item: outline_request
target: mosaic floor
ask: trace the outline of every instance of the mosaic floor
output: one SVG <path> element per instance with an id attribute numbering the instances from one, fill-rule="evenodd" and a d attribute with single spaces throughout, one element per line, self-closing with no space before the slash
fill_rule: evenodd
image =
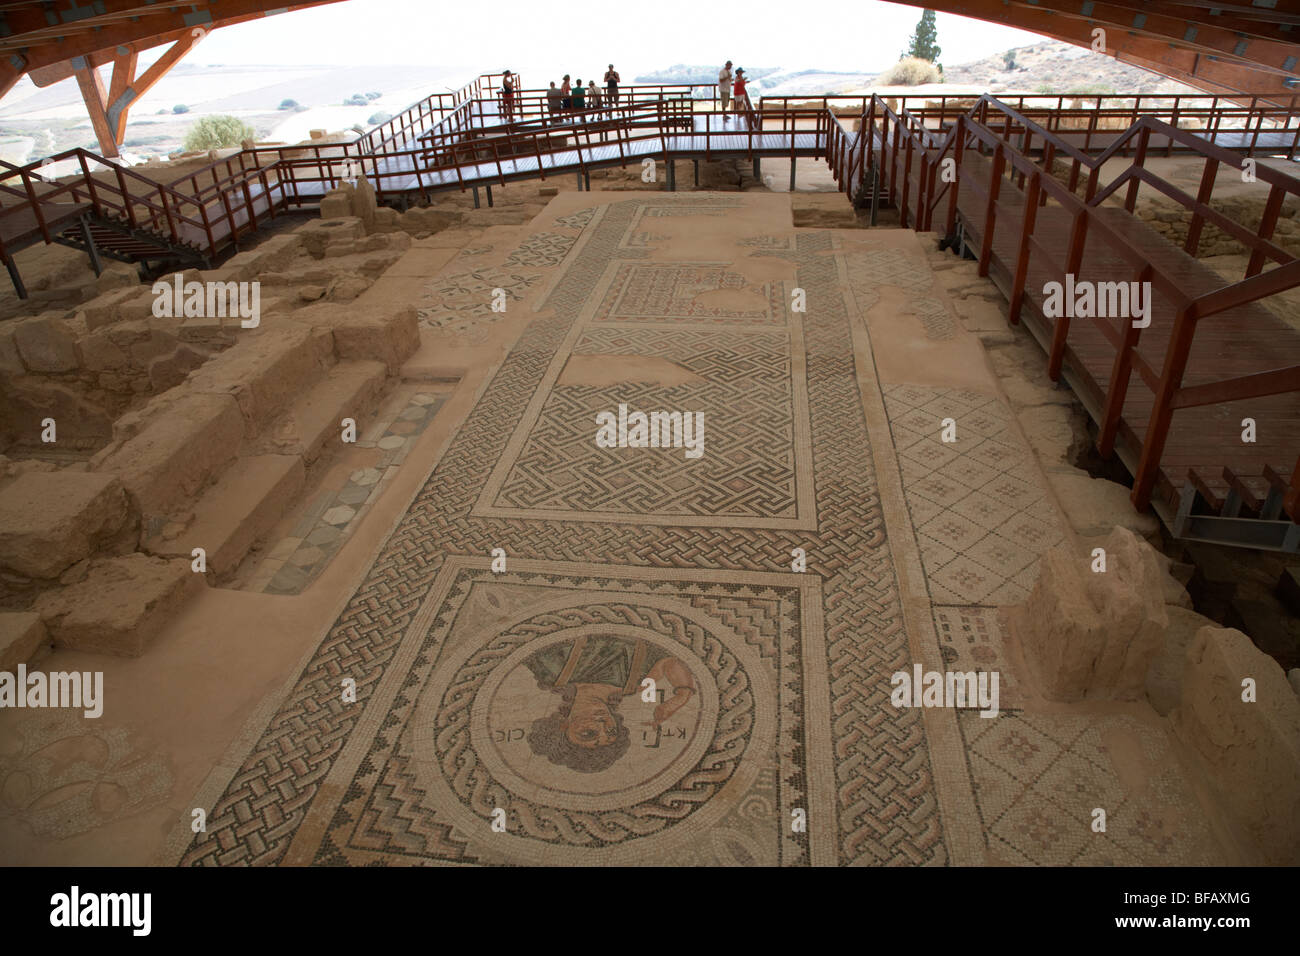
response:
<path id="1" fill-rule="evenodd" d="M 206 834 L 177 829 L 169 861 L 184 865 L 595 864 L 775 865 L 1214 862 L 1218 854 L 1161 732 L 1128 719 L 1029 713 L 997 622 L 996 607 L 1023 599 L 1039 556 L 1064 534 L 1008 412 L 989 394 L 877 382 L 864 320 L 881 284 L 904 288 L 922 336 L 940 341 L 957 333 L 914 238 L 845 243 L 832 231 L 778 229 L 780 197 L 648 194 L 545 213 L 499 267 L 478 247 L 430 279 L 420 313 L 425 328 L 462 332 L 471 344 L 498 320 L 484 304 L 495 286 L 536 313 L 496 368 L 338 617 L 289 689 L 259 718 L 195 799 L 209 810 Z M 891 675 L 914 664 L 1005 669 L 1003 715 L 890 706 Z M 679 447 L 598 447 L 595 416 L 620 408 L 703 413 L 703 454 L 692 459 Z M 334 508 L 356 509 L 367 485 L 356 475 L 330 506 L 312 510 L 265 585 L 325 557 Z M 1137 781 L 1112 758 L 1135 747 L 1162 770 Z M 1109 838 L 1094 840 L 1088 814 L 1102 800 L 1113 810 Z M 966 441 L 940 444 L 938 422 L 956 408 Z M 426 424 L 437 405 L 415 398 Z"/>
<path id="2" fill-rule="evenodd" d="M 410 449 L 434 418 L 447 395 L 428 391 L 419 391 L 410 396 L 391 419 L 383 416 L 368 428 L 354 444 L 357 449 L 375 449 L 379 457 L 372 463 L 350 473 L 342 486 L 317 489 L 288 535 L 271 547 L 245 585 L 244 589 L 277 594 L 296 594 L 302 591 L 330 561 L 355 530 L 401 466 Z"/>

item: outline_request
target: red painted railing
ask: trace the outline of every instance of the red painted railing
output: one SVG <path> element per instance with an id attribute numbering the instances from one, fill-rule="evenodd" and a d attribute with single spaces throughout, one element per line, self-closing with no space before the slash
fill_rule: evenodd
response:
<path id="1" fill-rule="evenodd" d="M 1060 280 L 1078 272 L 1089 240 L 1128 265 L 1134 281 L 1149 281 L 1174 307 L 1172 329 L 1162 355 L 1150 361 L 1140 352 L 1141 329 L 1131 325 L 1120 331 L 1099 317 L 1090 320 L 1114 350 L 1110 379 L 1102 384 L 1098 447 L 1108 457 L 1125 423 L 1122 413 L 1134 371 L 1151 391 L 1154 404 L 1137 441 L 1133 502 L 1145 509 L 1160 476 L 1160 464 L 1176 410 L 1300 392 L 1300 364 L 1263 368 L 1191 386 L 1183 384 L 1198 325 L 1216 315 L 1300 286 L 1300 259 L 1272 240 L 1284 199 L 1300 197 L 1300 179 L 1258 163 L 1250 172 L 1269 189 L 1260 222 L 1252 229 L 1209 205 L 1217 174 L 1224 165 L 1243 171 L 1251 160 L 1149 116 L 1143 116 L 1099 154 L 1091 155 L 1014 109 L 986 95 L 952 123 L 941 140 L 906 109 L 900 115 L 877 96 L 866 105 L 861 118 L 862 132 L 853 138 L 841 128 L 832 135 L 828 155 L 842 190 L 850 192 L 870 176 L 882 200 L 898 207 L 902 221 L 929 230 L 936 210 L 946 205 L 945 230 L 950 240 L 956 235 L 961 197 L 970 193 L 961 216 L 979 239 L 978 270 L 988 275 L 996 234 L 1013 231 L 1018 255 L 1002 264 L 1009 276 L 1009 322 L 1018 323 L 1027 302 L 1025 285 L 1031 256 Z M 1123 194 L 1123 208 L 1132 214 L 1142 185 L 1157 191 L 1190 214 L 1184 250 L 1195 255 L 1204 223 L 1209 222 L 1243 244 L 1249 255 L 1244 277 L 1198 295 L 1187 292 L 1179 274 L 1152 261 L 1151 252 L 1117 231 L 1101 213 Z M 1194 198 L 1145 166 L 1155 136 L 1205 160 L 1200 189 Z M 1034 233 L 1040 209 L 1049 202 L 1066 211 L 1073 223 L 1067 247 L 1044 245 Z M 1065 315 L 1050 321 L 1040 318 L 1049 330 L 1048 373 L 1055 381 L 1071 354 L 1071 322 Z M 987 190 L 961 171 L 971 152 L 990 159 Z M 1104 188 L 1098 175 L 1107 161 L 1130 153 L 1133 161 Z M 1019 215 L 1000 196 L 1007 187 L 1024 193 Z M 1066 183 L 1057 179 L 1056 159 L 1069 163 Z M 1082 198 L 1077 193 L 1080 177 L 1086 172 Z M 945 165 L 957 175 L 938 176 Z"/>

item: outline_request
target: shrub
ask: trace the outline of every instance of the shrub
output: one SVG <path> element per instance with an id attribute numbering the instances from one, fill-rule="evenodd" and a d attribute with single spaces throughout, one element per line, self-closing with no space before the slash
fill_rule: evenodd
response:
<path id="1" fill-rule="evenodd" d="M 934 63 L 915 57 L 905 57 L 878 78 L 878 85 L 896 86 L 912 86 L 928 83 L 941 83 L 941 73 Z"/>
<path id="2" fill-rule="evenodd" d="M 177 104 L 172 109 L 172 113 L 177 114 L 183 114 L 189 112 L 189 106 L 182 104 Z"/>
<path id="3" fill-rule="evenodd" d="M 343 105 L 348 106 L 363 106 L 368 105 L 369 101 L 363 94 L 355 94 L 344 100 Z"/>
<path id="4" fill-rule="evenodd" d="M 389 113 L 380 111 L 373 114 L 367 119 L 367 123 L 372 126 L 376 126 L 386 122 L 392 118 L 392 117 Z"/>
<path id="5" fill-rule="evenodd" d="M 1015 69 L 1016 65 L 1016 59 L 1014 51 L 1003 53 L 1004 68 L 1009 71 Z"/>
<path id="6" fill-rule="evenodd" d="M 242 140 L 255 138 L 255 130 L 249 125 L 235 117 L 227 115 L 204 116 L 192 125 L 186 135 L 183 147 L 188 151 L 207 150 L 241 145 Z"/>
<path id="7" fill-rule="evenodd" d="M 296 111 L 300 109 L 300 107 L 297 101 L 293 99 L 283 99 L 277 108 L 280 110 L 292 110 Z"/>
<path id="8" fill-rule="evenodd" d="M 1075 95 L 1112 95 L 1116 93 L 1115 87 L 1104 83 L 1094 83 L 1075 86 L 1070 88 L 1065 92 Z"/>
<path id="9" fill-rule="evenodd" d="M 369 101 L 375 100 L 381 98 L 382 94 L 381 93 L 372 91 L 365 94 L 365 98 Z"/>

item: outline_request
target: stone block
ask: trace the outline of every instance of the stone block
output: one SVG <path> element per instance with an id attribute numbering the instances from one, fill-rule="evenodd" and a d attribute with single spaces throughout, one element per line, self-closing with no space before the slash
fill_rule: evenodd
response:
<path id="1" fill-rule="evenodd" d="M 1108 534 L 1113 528 L 1122 527 L 1151 541 L 1159 540 L 1160 520 L 1152 513 L 1140 513 L 1134 508 L 1129 496 L 1129 489 L 1119 484 L 1102 479 L 1094 479 L 1081 470 L 1073 469 L 1069 471 L 1047 471 L 1046 476 L 1061 505 L 1063 512 L 1074 530 L 1081 536 L 1092 537 Z"/>
<path id="2" fill-rule="evenodd" d="M 1124 528 L 1117 528 L 1099 544 L 1105 549 L 1106 571 L 1093 572 L 1091 553 L 1077 553 L 1067 544 L 1051 550 L 1041 559 L 1038 579 L 1026 603 L 1005 611 L 1006 624 L 1020 645 L 1024 659 L 1045 697 L 1055 700 L 1111 699 L 1128 700 L 1141 698 L 1152 659 L 1159 650 L 1168 621 L 1163 599 L 1162 570 L 1153 549 Z"/>
<path id="3" fill-rule="evenodd" d="M 56 646 L 123 656 L 139 656 L 190 597 L 205 586 L 204 576 L 193 571 L 188 559 L 167 560 L 140 553 L 93 562 L 85 578 L 81 582 L 41 595 L 35 606 Z"/>
<path id="4" fill-rule="evenodd" d="M 0 611 L 0 671 L 14 672 L 19 664 L 29 661 L 41 645 L 49 640 L 48 634 L 39 614 L 32 612 Z"/>
<path id="5" fill-rule="evenodd" d="M 246 422 L 248 436 L 255 435 L 288 405 L 290 399 L 317 380 L 330 361 L 333 345 L 327 332 L 296 323 L 285 322 L 242 337 L 237 345 L 209 361 L 191 375 L 187 387 L 194 392 L 235 397 Z"/>
<path id="6" fill-rule="evenodd" d="M 333 330 L 336 350 L 341 359 L 373 359 L 384 363 L 390 374 L 395 374 L 406 360 L 419 349 L 419 329 L 416 311 L 412 306 L 385 314 L 355 314 Z"/>
<path id="7" fill-rule="evenodd" d="M 146 521 L 167 513 L 190 499 L 237 454 L 244 432 L 244 420 L 238 403 L 233 395 L 192 393 L 182 388 L 183 394 L 159 404 L 147 415 L 128 423 L 118 422 L 126 431 L 135 432 L 91 461 L 96 471 L 119 475 Z"/>
<path id="8" fill-rule="evenodd" d="M 111 291 L 81 305 L 81 315 L 89 331 L 93 332 L 108 325 L 123 321 L 146 318 L 152 314 L 153 292 L 136 286 Z"/>
<path id="9" fill-rule="evenodd" d="M 1146 689 L 1147 700 L 1158 714 L 1167 715 L 1177 707 L 1182 695 L 1182 686 L 1187 656 L 1198 632 L 1205 626 L 1218 627 L 1214 621 L 1188 608 L 1166 605 L 1166 612 L 1169 622 L 1161 648 L 1153 658 L 1147 674 Z"/>
<path id="10" fill-rule="evenodd" d="M 56 373 L 74 371 L 78 366 L 78 360 L 75 335 L 66 321 L 52 317 L 39 317 L 19 322 L 14 330 L 14 340 L 24 364 L 30 371 Z"/>
<path id="11" fill-rule="evenodd" d="M 329 243 L 339 241 L 350 241 L 362 238 L 365 234 L 364 225 L 360 219 L 344 214 L 307 222 L 296 230 L 306 252 L 314 258 L 322 258 Z"/>
<path id="12" fill-rule="evenodd" d="M 258 450 L 301 456 L 310 465 L 317 459 L 328 442 L 338 442 L 341 435 L 341 423 L 344 418 L 351 418 L 360 423 L 365 415 L 371 411 L 385 384 L 386 368 L 381 362 L 370 360 L 342 360 L 327 376 L 297 398 L 285 414 L 278 419 L 272 431 L 258 445 Z"/>
<path id="13" fill-rule="evenodd" d="M 26 368 L 22 362 L 15 338 L 15 333 L 11 324 L 0 325 L 0 374 L 6 373 L 16 375 L 20 375 L 26 373 Z"/>
<path id="14" fill-rule="evenodd" d="M 147 537 L 142 544 L 142 549 L 156 555 L 192 559 L 193 548 L 204 548 L 207 570 L 219 578 L 234 570 L 255 543 L 275 525 L 303 488 L 306 477 L 302 459 L 295 455 L 260 455 L 237 459 L 229 466 L 215 485 L 208 489 L 194 507 L 194 520 L 182 531 L 170 537 L 159 534 Z"/>
<path id="15" fill-rule="evenodd" d="M 99 371 L 124 369 L 130 365 L 130 358 L 126 351 L 119 347 L 105 331 L 97 331 L 81 339 L 78 344 L 81 354 L 82 365 L 88 370 Z"/>
<path id="16" fill-rule="evenodd" d="M 106 442 L 113 433 L 113 422 L 102 408 L 87 401 L 70 388 L 35 378 L 28 378 L 8 383 L 0 392 L 0 433 L 14 439 L 32 443 L 39 442 L 43 429 L 42 421 L 52 417 L 56 424 L 57 438 L 61 441 L 75 439 L 96 445 Z"/>
<path id="17" fill-rule="evenodd" d="M 170 354 L 158 357 L 150 362 L 147 372 L 150 383 L 155 392 L 164 391 L 183 382 L 190 371 L 202 365 L 207 357 L 203 353 L 183 344 L 177 346 Z"/>
<path id="18" fill-rule="evenodd" d="M 374 188 L 366 177 L 358 178 L 350 196 L 352 215 L 361 220 L 367 232 L 374 226 L 377 208 L 377 200 Z"/>
<path id="19" fill-rule="evenodd" d="M 113 475 L 59 471 L 46 474 L 24 474 L 10 483 L 0 496 L 0 567 L 34 578 L 53 578 L 94 551 L 98 543 L 114 535 L 129 519 L 127 496 L 121 482 Z"/>
<path id="20" fill-rule="evenodd" d="M 320 212 L 322 220 L 328 220 L 353 216 L 352 197 L 354 189 L 350 183 L 345 182 L 327 192 L 322 198 L 320 205 Z"/>
<path id="21" fill-rule="evenodd" d="M 1208 626 L 1199 630 L 1187 656 L 1180 703 L 1172 718 L 1177 735 L 1203 760 L 1213 790 L 1239 826 L 1247 833 L 1267 864 L 1292 865 L 1300 858 L 1300 702 L 1279 665 L 1256 648 L 1246 635 L 1236 630 Z M 1249 677 L 1254 683 L 1254 702 L 1243 701 L 1243 681 Z"/>
<path id="22" fill-rule="evenodd" d="M 400 227 L 399 212 L 389 207 L 378 207 L 375 212 L 374 220 L 371 225 L 372 232 L 379 234 L 395 233 Z"/>

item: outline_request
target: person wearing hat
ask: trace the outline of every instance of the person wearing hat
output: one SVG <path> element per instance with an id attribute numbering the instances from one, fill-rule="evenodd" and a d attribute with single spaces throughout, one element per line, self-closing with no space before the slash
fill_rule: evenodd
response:
<path id="1" fill-rule="evenodd" d="M 734 88 L 733 93 L 733 101 L 737 116 L 741 116 L 742 110 L 749 107 L 748 97 L 746 89 L 746 82 L 743 68 L 737 68 L 735 72 Z"/>
<path id="2" fill-rule="evenodd" d="M 724 115 L 724 122 L 730 101 L 733 77 L 731 71 L 732 61 L 728 60 L 718 74 L 718 91 L 721 111 Z"/>

